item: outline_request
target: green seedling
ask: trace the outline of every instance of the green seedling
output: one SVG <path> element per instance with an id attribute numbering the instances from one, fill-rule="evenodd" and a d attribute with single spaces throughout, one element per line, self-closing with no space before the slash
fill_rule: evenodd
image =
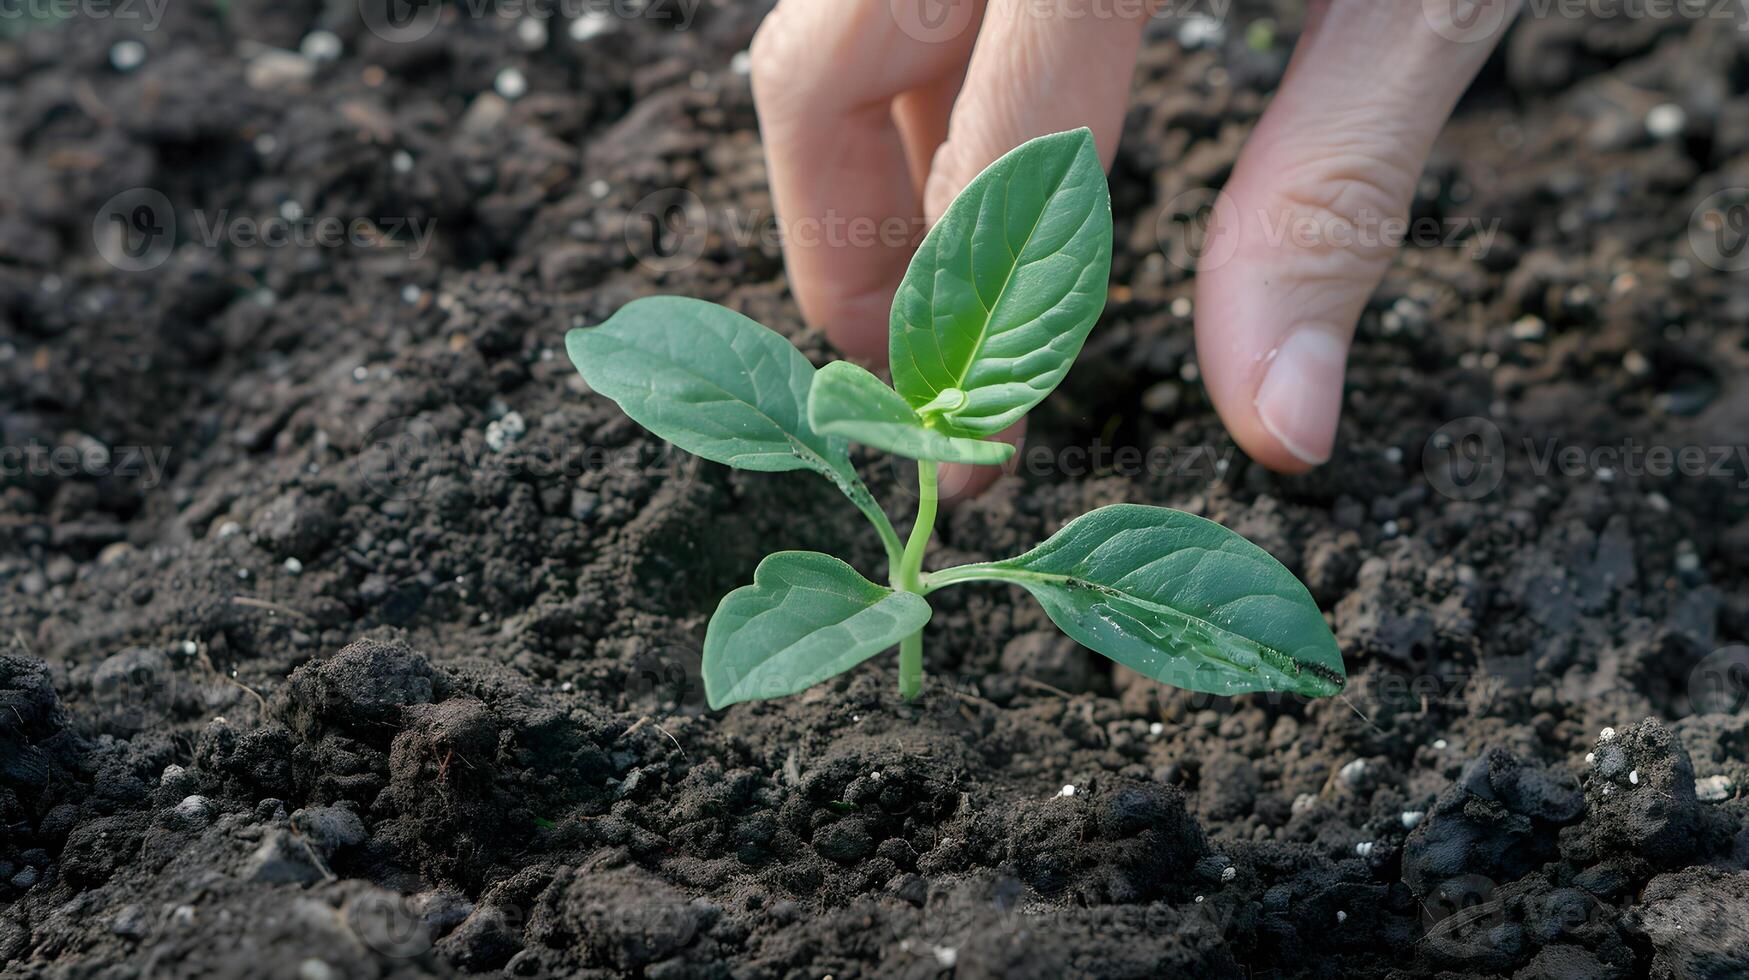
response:
<path id="1" fill-rule="evenodd" d="M 701 669 L 711 707 L 794 694 L 899 645 L 899 690 L 904 699 L 918 696 L 923 678 L 922 629 L 932 616 L 928 595 L 951 585 L 985 581 L 1015 584 L 1036 598 L 1059 629 L 1086 646 L 1155 680 L 1215 695 L 1271 690 L 1326 697 L 1342 689 L 1346 672 L 1335 641 L 1308 590 L 1265 551 L 1213 522 L 1169 508 L 1124 504 L 1094 509 L 1020 557 L 928 571 L 922 567 L 936 517 L 939 463 L 1001 464 L 1015 449 L 987 438 L 1019 419 L 1053 390 L 1069 369 L 1106 302 L 1112 234 L 1109 190 L 1090 134 L 1086 129 L 1033 139 L 998 160 L 967 186 L 924 239 L 897 291 L 890 317 L 891 386 L 854 363 L 838 361 L 818 370 L 782 336 L 730 309 L 682 297 L 634 300 L 600 326 L 568 332 L 567 351 L 588 385 L 656 435 L 699 456 L 734 467 L 760 471 L 813 470 L 830 480 L 871 522 L 886 548 L 887 585 L 876 584 L 836 557 L 804 550 L 775 553 L 760 561 L 751 583 L 724 597 L 708 624 Z M 851 441 L 917 460 L 920 504 L 904 542 L 849 461 Z"/>

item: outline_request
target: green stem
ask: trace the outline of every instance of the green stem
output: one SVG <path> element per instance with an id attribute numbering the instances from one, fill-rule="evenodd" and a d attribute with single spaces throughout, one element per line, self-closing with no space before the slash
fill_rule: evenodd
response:
<path id="1" fill-rule="evenodd" d="M 938 504 L 937 463 L 930 461 L 918 461 L 919 501 L 916 518 L 891 583 L 895 589 L 921 595 L 923 588 L 921 568 L 929 540 L 932 535 Z M 920 630 L 902 640 L 900 648 L 900 696 L 907 700 L 914 699 L 921 691 L 923 671 L 922 660 L 922 634 Z"/>

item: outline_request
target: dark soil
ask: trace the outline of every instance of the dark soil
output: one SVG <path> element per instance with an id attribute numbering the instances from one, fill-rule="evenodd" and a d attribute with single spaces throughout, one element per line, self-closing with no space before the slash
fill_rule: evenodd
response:
<path id="1" fill-rule="evenodd" d="M 1407 249 L 1363 318 L 1336 460 L 1310 477 L 1280 478 L 1235 455 L 1195 378 L 1186 275 L 1161 253 L 1155 216 L 1184 190 L 1219 185 L 1282 68 L 1298 15 L 1283 8 L 1266 52 L 1244 42 L 1263 7 L 1236 10 L 1217 49 L 1184 50 L 1169 20 L 1147 51 L 1112 183 L 1118 236 L 1111 301 L 1081 363 L 1033 424 L 1033 446 L 1174 448 L 1173 466 L 1022 471 L 944 522 L 936 563 L 1016 553 L 1091 506 L 1127 500 L 1178 506 L 1229 524 L 1280 557 L 1325 604 L 1348 661 L 1350 689 L 1335 700 L 1196 697 L 1122 675 L 1062 638 L 1020 593 L 990 587 L 940 593 L 923 699 L 900 704 L 889 657 L 786 701 L 704 710 L 697 654 L 714 601 L 778 546 L 824 549 L 878 574 L 879 545 L 828 485 L 805 475 L 742 474 L 675 456 L 578 382 L 560 337 L 652 291 L 725 301 L 830 358 L 825 342 L 802 334 L 769 236 L 770 207 L 746 76 L 733 68 L 761 13 L 738 3 L 702 7 L 684 32 L 644 16 L 579 42 L 560 24 L 532 50 L 512 20 L 455 18 L 416 44 L 385 43 L 364 29 L 352 5 L 237 0 L 170 7 L 154 32 L 114 18 L 54 25 L 0 46 L 0 444 L 68 449 L 77 465 L 12 465 L 0 479 L 0 969 L 5 976 L 404 977 L 504 970 L 513 976 L 1101 976 L 1676 978 L 1749 976 L 1749 654 L 1748 285 L 1695 259 L 1689 216 L 1715 190 L 1749 186 L 1749 45 L 1730 18 L 1521 22 L 1444 136 L 1415 207 L 1421 217 L 1498 223 L 1498 238 Z M 197 229 L 216 214 L 435 222 L 430 248 L 208 245 Z M 152 271 L 122 272 L 100 257 L 91 227 L 114 194 L 144 185 L 174 202 L 182 245 Z M 711 224 L 697 262 L 639 261 L 623 233 L 640 200 L 675 186 L 695 192 Z M 1537 472 L 1546 444 L 1724 448 L 1718 470 L 1663 475 L 1630 465 Z M 1506 447 L 1497 486 L 1453 485 L 1441 426 L 1491 418 Z M 337 60 L 267 72 L 251 44 L 293 48 L 316 26 L 344 42 Z M 904 471 L 868 456 L 876 494 L 904 508 Z M 1683 107 L 1681 132 L 1653 138 L 1643 120 L 1661 102 Z M 489 94 L 510 65 L 528 81 L 519 100 Z M 119 71 L 111 46 L 136 36 L 146 60 Z"/>

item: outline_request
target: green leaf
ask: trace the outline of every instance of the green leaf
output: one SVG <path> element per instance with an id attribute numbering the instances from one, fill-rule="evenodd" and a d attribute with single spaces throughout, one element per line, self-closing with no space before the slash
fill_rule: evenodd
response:
<path id="1" fill-rule="evenodd" d="M 1034 550 L 1009 560 L 968 568 L 953 580 L 985 576 L 1015 582 L 1033 594 L 1059 628 L 1079 642 L 1151 678 L 1189 690 L 1226 695 L 1256 691 L 1290 691 L 1310 696 L 1334 695 L 1346 684 L 1341 653 L 1315 601 L 1295 577 L 1265 551 L 1217 523 L 1171 509 L 1125 504 L 1101 508 L 1074 520 Z"/>
<path id="2" fill-rule="evenodd" d="M 932 615 L 928 602 L 916 594 L 894 591 L 867 581 L 850 566 L 830 555 L 790 550 L 769 555 L 756 568 L 753 585 L 736 589 L 723 598 L 707 627 L 702 669 L 708 702 L 713 709 L 747 700 L 779 697 L 795 693 L 853 667 L 922 628 Z"/>
<path id="3" fill-rule="evenodd" d="M 990 435 L 1012 424 L 1053 390 L 1067 372 L 1106 301 L 1110 268 L 1112 226 L 1108 186 L 1089 130 L 1083 129 L 1033 139 L 1003 156 L 968 184 L 924 239 L 899 287 L 891 313 L 889 351 L 895 388 L 912 407 L 921 410 L 944 391 L 955 388 L 966 393 L 965 405 L 944 415 L 964 435 Z"/>
<path id="4" fill-rule="evenodd" d="M 737 468 L 760 471 L 817 470 L 844 488 L 854 477 L 844 440 L 816 433 L 807 422 L 807 397 L 815 372 L 809 361 L 782 336 L 733 310 L 694 299 L 662 296 L 634 300 L 597 327 L 570 330 L 566 336 L 567 353 L 590 387 L 618 403 L 627 415 L 658 436 L 696 455 Z"/>
<path id="5" fill-rule="evenodd" d="M 811 425 L 820 433 L 838 436 L 914 459 L 979 464 L 996 464 L 1006 461 L 1015 451 L 1011 444 L 950 435 L 929 426 L 921 415 L 876 376 L 852 362 L 840 361 L 828 364 L 816 373 L 808 401 L 808 415 Z"/>

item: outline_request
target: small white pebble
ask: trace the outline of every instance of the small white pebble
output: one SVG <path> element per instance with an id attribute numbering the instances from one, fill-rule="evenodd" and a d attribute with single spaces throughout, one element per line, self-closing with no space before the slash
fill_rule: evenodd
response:
<path id="1" fill-rule="evenodd" d="M 1449 743 L 1445 739 L 1442 738 L 1434 740 L 1433 744 L 1433 748 L 1437 750 L 1443 750 L 1447 748 Z"/>
<path id="2" fill-rule="evenodd" d="M 1425 816 L 1425 811 L 1405 811 L 1400 814 L 1400 821 L 1403 827 L 1407 830 L 1412 830 L 1421 823 Z"/>
<path id="3" fill-rule="evenodd" d="M 171 764 L 166 766 L 161 775 L 161 781 L 168 781 L 179 778 L 187 771 L 179 765 Z"/>
<path id="4" fill-rule="evenodd" d="M 277 147 L 277 138 L 271 133 L 262 133 L 256 137 L 253 143 L 254 150 L 259 154 L 264 156 L 273 153 Z"/>
<path id="5" fill-rule="evenodd" d="M 604 12 L 591 9 L 586 11 L 571 23 L 568 33 L 572 40 L 582 42 L 603 34 L 612 29 L 614 23 L 610 15 Z"/>
<path id="6" fill-rule="evenodd" d="M 1336 914 L 1337 923 L 1342 923 L 1346 921 L 1347 917 L 1347 912 L 1340 910 Z"/>
<path id="7" fill-rule="evenodd" d="M 1399 533 L 1399 525 L 1397 521 L 1393 520 L 1388 520 L 1383 523 L 1381 529 L 1383 534 L 1387 537 L 1396 537 Z"/>
<path id="8" fill-rule="evenodd" d="M 1074 797 L 1076 789 L 1072 784 L 1066 784 L 1059 790 L 1058 797 Z"/>
<path id="9" fill-rule="evenodd" d="M 1157 721 L 1149 724 L 1148 730 L 1150 735 L 1154 736 L 1158 736 L 1162 734 L 1164 730 L 1164 724 Z"/>
<path id="10" fill-rule="evenodd" d="M 1692 573 L 1700 570 L 1701 562 L 1698 554 L 1691 552 L 1683 552 L 1676 555 L 1675 566 L 1679 572 Z"/>
<path id="11" fill-rule="evenodd" d="M 396 150 L 391 157 L 391 167 L 397 173 L 405 174 L 410 172 L 414 169 L 415 161 L 411 154 L 405 150 Z"/>
<path id="12" fill-rule="evenodd" d="M 1612 727 L 1605 727 L 1600 732 L 1598 738 L 1598 742 L 1604 742 L 1612 740 L 1616 737 L 1616 730 Z"/>
<path id="13" fill-rule="evenodd" d="M 526 17 L 517 23 L 516 35 L 519 42 L 526 48 L 532 50 L 543 48 L 547 42 L 549 33 L 544 19 L 537 17 Z"/>
<path id="14" fill-rule="evenodd" d="M 316 62 L 334 61 L 341 54 L 343 45 L 338 36 L 326 30 L 314 30 L 305 36 L 300 43 L 300 53 L 310 60 Z"/>
<path id="15" fill-rule="evenodd" d="M 297 557 L 288 557 L 285 561 L 283 566 L 286 573 L 295 576 L 300 574 L 303 570 L 303 564 Z"/>
<path id="16" fill-rule="evenodd" d="M 587 189 L 591 196 L 598 200 L 605 198 L 610 192 L 611 188 L 607 181 L 600 179 L 595 179 L 590 182 Z"/>
<path id="17" fill-rule="evenodd" d="M 1357 855 L 1362 858 L 1369 858 L 1375 849 L 1375 842 L 1369 841 L 1364 841 L 1356 843 L 1354 850 Z"/>
<path id="18" fill-rule="evenodd" d="M 1643 377 L 1650 374 L 1652 370 L 1652 365 L 1646 357 L 1638 351 L 1629 351 L 1622 359 L 1623 368 L 1630 374 L 1639 377 Z"/>
<path id="19" fill-rule="evenodd" d="M 1194 896 L 1194 903 L 1200 904 L 1204 902 L 1205 898 L 1204 896 L 1199 894 Z"/>
<path id="20" fill-rule="evenodd" d="M 1169 308 L 1172 315 L 1179 318 L 1188 318 L 1193 312 L 1193 304 L 1192 300 L 1186 297 L 1178 297 L 1172 301 Z"/>
<path id="21" fill-rule="evenodd" d="M 746 76 L 750 74 L 751 56 L 749 51 L 743 50 L 733 55 L 730 61 L 730 68 L 733 73 L 740 76 Z"/>
<path id="22" fill-rule="evenodd" d="M 406 284 L 401 291 L 401 297 L 404 302 L 408 304 L 412 304 L 417 303 L 423 294 L 421 288 L 414 284 Z"/>
<path id="23" fill-rule="evenodd" d="M 1296 814 L 1308 811 L 1316 805 L 1316 797 L 1308 793 L 1301 793 L 1296 796 L 1291 805 L 1291 812 Z"/>
<path id="24" fill-rule="evenodd" d="M 1401 463 L 1403 456 L 1403 452 L 1400 447 L 1392 446 L 1385 449 L 1384 456 L 1387 461 L 1393 464 Z"/>
<path id="25" fill-rule="evenodd" d="M 196 642 L 192 640 L 184 640 L 181 645 L 181 651 L 184 656 L 194 656 L 198 651 L 198 646 Z"/>
<path id="26" fill-rule="evenodd" d="M 572 691 L 574 686 L 572 682 L 567 681 L 561 683 L 560 688 L 561 692 L 568 692 Z"/>
<path id="27" fill-rule="evenodd" d="M 952 968 L 957 961 L 957 949 L 952 947 L 934 946 L 932 952 L 939 965 L 945 968 Z"/>
<path id="28" fill-rule="evenodd" d="M 1724 775 L 1714 775 L 1695 780 L 1696 796 L 1702 801 L 1709 802 L 1717 802 L 1725 800 L 1730 797 L 1734 787 L 1731 779 Z"/>
<path id="29" fill-rule="evenodd" d="M 223 539 L 231 537 L 241 532 L 241 525 L 234 521 L 225 521 L 219 527 L 217 533 L 219 538 Z"/>
<path id="30" fill-rule="evenodd" d="M 250 575 L 249 569 L 239 569 L 237 573 L 237 577 L 244 580 L 248 579 Z"/>
<path id="31" fill-rule="evenodd" d="M 1612 791 L 1612 787 L 1608 786 L 1604 786 L 1601 795 L 1606 796 L 1610 795 Z"/>
<path id="32" fill-rule="evenodd" d="M 1667 139 L 1679 135 L 1686 125 L 1686 114 L 1682 107 L 1673 103 L 1664 103 L 1653 107 L 1644 118 L 1647 132 L 1656 139 Z"/>
<path id="33" fill-rule="evenodd" d="M 870 778 L 875 781 L 879 781 L 882 777 L 881 772 L 877 770 L 870 773 Z"/>
<path id="34" fill-rule="evenodd" d="M 1596 757 L 1595 752 L 1588 752 L 1585 757 L 1585 761 L 1588 766 L 1595 765 Z"/>
<path id="35" fill-rule="evenodd" d="M 1598 466 L 1595 471 L 1595 475 L 1599 482 L 1606 483 L 1610 483 L 1614 481 L 1616 473 L 1612 467 L 1604 466 Z"/>
<path id="36" fill-rule="evenodd" d="M 298 201 L 288 199 L 280 204 L 278 211 L 281 217 L 287 221 L 295 222 L 301 219 L 304 214 L 302 206 Z"/>
<path id="37" fill-rule="evenodd" d="M 528 86 L 526 77 L 518 68 L 508 67 L 501 70 L 494 79 L 493 87 L 497 94 L 507 100 L 513 101 L 526 94 Z"/>
<path id="38" fill-rule="evenodd" d="M 1346 785 L 1352 787 L 1357 786 L 1363 778 L 1368 765 L 1364 759 L 1355 759 L 1341 767 L 1338 773 L 1338 778 Z"/>
<path id="39" fill-rule="evenodd" d="M 1671 508 L 1670 501 L 1662 494 L 1656 491 L 1651 491 L 1646 496 L 1646 502 L 1653 511 L 1660 513 L 1668 513 Z"/>
<path id="40" fill-rule="evenodd" d="M 1631 770 L 1628 776 L 1629 781 L 1631 785 L 1638 785 L 1639 781 L 1639 775 L 1637 770 Z"/>
<path id="41" fill-rule="evenodd" d="M 1527 315 L 1516 320 L 1509 329 L 1510 333 L 1514 340 L 1529 341 L 1541 339 L 1546 332 L 1546 323 L 1540 318 L 1533 315 Z"/>
<path id="42" fill-rule="evenodd" d="M 128 72 L 140 66 L 146 58 L 147 50 L 141 42 L 129 39 L 117 42 L 110 48 L 109 59 L 111 64 L 117 71 Z"/>
<path id="43" fill-rule="evenodd" d="M 1237 874 L 1237 868 L 1230 866 L 1223 868 L 1220 879 L 1224 882 L 1229 882 L 1235 879 Z"/>

